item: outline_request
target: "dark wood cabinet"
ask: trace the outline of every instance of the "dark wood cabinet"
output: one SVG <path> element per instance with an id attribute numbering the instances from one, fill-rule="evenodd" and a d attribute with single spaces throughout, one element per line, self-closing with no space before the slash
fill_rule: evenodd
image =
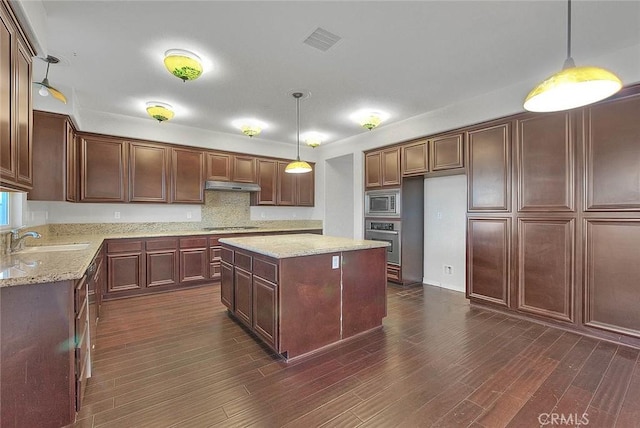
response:
<path id="1" fill-rule="evenodd" d="M 171 150 L 172 168 L 171 187 L 172 193 L 172 202 L 181 203 L 196 203 L 200 204 L 204 202 L 204 151 L 178 148 L 173 147 Z"/>
<path id="2" fill-rule="evenodd" d="M 180 270 L 179 282 L 182 284 L 190 282 L 207 280 L 209 277 L 208 270 L 209 266 L 208 251 L 209 246 L 207 237 L 189 237 L 189 238 L 179 238 L 180 256 L 179 272 Z"/>
<path id="3" fill-rule="evenodd" d="M 209 278 L 212 280 L 221 280 L 221 247 L 218 241 L 219 237 L 210 237 L 209 240 L 209 258 L 210 262 L 209 267 Z"/>
<path id="4" fill-rule="evenodd" d="M 224 153 L 212 152 L 206 152 L 206 180 L 221 181 L 231 181 L 232 177 L 233 155 Z"/>
<path id="5" fill-rule="evenodd" d="M 285 170 L 288 162 L 278 162 L 277 185 L 277 205 L 283 206 L 284 205 L 292 206 L 296 205 L 296 174 L 286 173 Z"/>
<path id="6" fill-rule="evenodd" d="M 409 143 L 402 146 L 401 151 L 402 168 L 401 171 L 403 176 L 422 175 L 428 172 L 429 168 L 428 157 L 429 157 L 428 144 L 428 140 L 421 140 Z"/>
<path id="7" fill-rule="evenodd" d="M 1 3 L 0 8 L 0 187 L 22 191 L 27 191 L 31 189 L 33 168 L 32 159 L 32 106 L 31 102 L 32 68 L 31 58 L 36 54 L 28 43 L 12 10 L 7 7 L 9 3 Z"/>
<path id="8" fill-rule="evenodd" d="M 66 175 L 65 197 L 68 202 L 77 202 L 79 199 L 79 170 L 78 166 L 79 160 L 79 151 L 76 130 L 68 117 L 65 125 L 66 131 L 65 149 L 66 155 L 65 163 Z"/>
<path id="9" fill-rule="evenodd" d="M 221 301 L 230 311 L 235 311 L 234 286 L 234 273 L 233 266 L 228 263 L 223 261 L 221 264 Z"/>
<path id="10" fill-rule="evenodd" d="M 252 301 L 253 305 L 252 309 L 253 313 L 253 331 L 263 339 L 266 343 L 272 347 L 276 347 L 277 327 L 277 285 L 254 274 L 253 279 Z"/>
<path id="11" fill-rule="evenodd" d="M 518 211 L 575 211 L 574 175 L 575 161 L 575 145 L 571 113 L 561 112 L 552 114 L 534 115 L 517 121 L 518 136 L 517 153 L 518 200 Z"/>
<path id="12" fill-rule="evenodd" d="M 509 212 L 511 208 L 511 122 L 476 129 L 468 132 L 468 211 L 473 212 L 478 211 Z"/>
<path id="13" fill-rule="evenodd" d="M 69 130 L 72 126 L 66 116 L 62 115 L 39 111 L 33 111 L 33 164 L 34 168 L 33 181 L 33 187 L 28 193 L 28 200 L 49 201 L 63 201 L 67 200 L 65 189 L 67 185 L 67 166 L 66 157 L 69 134 Z"/>
<path id="14" fill-rule="evenodd" d="M 145 243 L 146 267 L 146 276 L 145 287 L 152 287 L 174 285 L 178 284 L 178 239 L 174 238 L 156 238 L 154 239 L 147 239 Z"/>
<path id="15" fill-rule="evenodd" d="M 113 296 L 120 292 L 126 292 L 138 290 L 144 287 L 145 282 L 144 277 L 145 270 L 144 249 L 142 240 L 114 240 L 107 242 L 106 246 L 107 268 L 107 285 L 106 294 Z"/>
<path id="16" fill-rule="evenodd" d="M 289 162 L 279 162 L 277 164 L 277 189 L 276 193 L 277 205 L 286 206 L 314 206 L 314 188 L 315 184 L 314 179 L 314 172 L 299 174 L 286 173 L 285 170 Z"/>
<path id="17" fill-rule="evenodd" d="M 252 296 L 252 276 L 250 272 L 235 266 L 234 269 L 234 292 L 235 314 L 237 318 L 249 327 L 252 327 L 252 311 L 253 307 Z"/>
<path id="18" fill-rule="evenodd" d="M 586 191 L 586 211 L 640 211 L 640 181 L 638 175 L 640 166 L 640 110 L 640 94 L 616 100 L 602 103 L 584 109 L 584 121 Z"/>
<path id="19" fill-rule="evenodd" d="M 278 161 L 267 159 L 257 159 L 256 163 L 257 175 L 257 182 L 260 186 L 261 190 L 254 195 L 255 205 L 277 205 L 277 199 Z"/>
<path id="20" fill-rule="evenodd" d="M 511 256 L 511 218 L 483 218 L 473 217 L 468 219 L 467 226 L 467 270 L 468 280 L 467 296 L 503 306 L 509 306 L 510 298 Z"/>
<path id="21" fill-rule="evenodd" d="M 160 145 L 155 145 L 143 143 L 131 142 L 129 145 L 129 196 L 128 200 L 131 202 L 145 202 L 166 203 L 169 199 L 168 193 L 169 175 L 169 151 L 168 147 Z"/>
<path id="22" fill-rule="evenodd" d="M 80 202 L 125 202 L 127 198 L 127 145 L 125 141 L 103 137 L 80 135 Z"/>
<path id="23" fill-rule="evenodd" d="M 455 133 L 457 134 L 445 135 L 431 138 L 429 141 L 429 149 L 430 153 L 429 158 L 429 170 L 432 172 L 455 170 L 460 170 L 464 169 L 464 133 Z"/>
<path id="24" fill-rule="evenodd" d="M 400 147 L 395 147 L 368 153 L 365 154 L 365 187 L 368 188 L 391 186 L 400 186 L 401 175 L 400 160 Z"/>
<path id="25" fill-rule="evenodd" d="M 256 183 L 256 158 L 252 156 L 239 155 L 237 154 L 233 156 L 232 181 L 237 182 Z"/>

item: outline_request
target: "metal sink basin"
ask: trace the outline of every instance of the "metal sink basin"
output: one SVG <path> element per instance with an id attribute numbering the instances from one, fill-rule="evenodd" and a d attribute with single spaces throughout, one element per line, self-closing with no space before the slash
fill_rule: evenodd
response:
<path id="1" fill-rule="evenodd" d="M 18 253 L 33 253 L 54 252 L 71 251 L 84 250 L 88 248 L 90 244 L 88 243 L 77 243 L 73 244 L 49 245 L 38 246 L 26 247 L 22 250 L 18 251 Z"/>

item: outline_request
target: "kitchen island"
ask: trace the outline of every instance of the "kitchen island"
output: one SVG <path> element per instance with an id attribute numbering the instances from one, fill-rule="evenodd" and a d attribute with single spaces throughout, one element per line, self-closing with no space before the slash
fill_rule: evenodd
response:
<path id="1" fill-rule="evenodd" d="M 222 257 L 221 302 L 226 305 L 231 316 L 245 326 L 267 345 L 288 360 L 307 355 L 342 341 L 381 327 L 386 313 L 386 247 L 390 244 L 383 242 L 306 234 L 221 238 Z"/>

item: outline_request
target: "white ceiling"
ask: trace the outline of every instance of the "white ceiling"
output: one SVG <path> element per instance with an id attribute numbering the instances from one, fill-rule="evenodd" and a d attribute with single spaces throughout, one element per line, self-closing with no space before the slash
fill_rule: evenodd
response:
<path id="1" fill-rule="evenodd" d="M 104 112 L 150 120 L 143 106 L 146 101 L 162 101 L 173 105 L 177 116 L 163 127 L 175 124 L 237 134 L 230 122 L 241 117 L 256 117 L 270 125 L 260 137 L 295 144 L 295 102 L 289 93 L 300 89 L 311 92 L 311 97 L 301 102 L 301 131 L 315 130 L 328 134 L 330 143 L 365 131 L 349 119 L 350 113 L 363 108 L 376 108 L 390 113 L 389 124 L 527 80 L 541 80 L 561 68 L 566 52 L 566 1 L 279 1 L 43 1 L 46 19 L 46 53 L 59 57 L 63 62 L 50 68 L 49 82 L 74 98 L 75 110 Z M 578 65 L 586 65 L 591 60 L 640 43 L 640 1 L 573 1 L 573 57 Z M 207 63 L 205 72 L 198 80 L 185 83 L 170 75 L 163 66 L 163 52 L 174 47 L 196 51 Z M 343 38 L 325 53 L 302 43 L 319 26 Z M 44 78 L 45 62 L 34 60 L 34 81 Z"/>

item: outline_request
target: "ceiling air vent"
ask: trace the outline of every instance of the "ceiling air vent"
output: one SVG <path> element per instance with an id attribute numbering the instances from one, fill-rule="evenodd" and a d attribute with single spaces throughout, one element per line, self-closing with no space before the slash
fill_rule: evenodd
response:
<path id="1" fill-rule="evenodd" d="M 326 51 L 338 42 L 342 38 L 320 27 L 318 27 L 312 34 L 308 36 L 304 43 L 322 51 Z"/>

